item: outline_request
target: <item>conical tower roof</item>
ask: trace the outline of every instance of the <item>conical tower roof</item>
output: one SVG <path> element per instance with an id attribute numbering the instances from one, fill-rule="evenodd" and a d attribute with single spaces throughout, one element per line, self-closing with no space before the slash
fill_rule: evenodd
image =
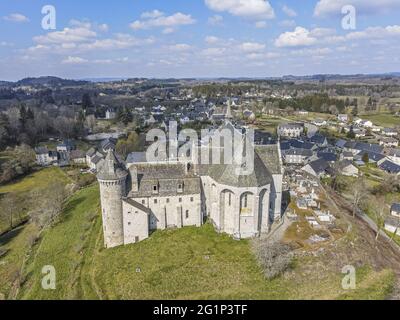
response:
<path id="1" fill-rule="evenodd" d="M 109 149 L 106 157 L 103 164 L 100 169 L 98 174 L 97 177 L 99 180 L 118 180 L 127 176 L 128 174 L 123 165 L 119 162 L 114 153 L 115 152 L 110 149 Z"/>

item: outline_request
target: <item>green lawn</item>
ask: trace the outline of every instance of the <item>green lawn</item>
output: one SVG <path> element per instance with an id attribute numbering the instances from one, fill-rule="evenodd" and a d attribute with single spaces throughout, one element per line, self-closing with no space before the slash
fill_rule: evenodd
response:
<path id="1" fill-rule="evenodd" d="M 391 114 L 377 114 L 373 115 L 364 115 L 360 117 L 363 119 L 372 121 L 375 125 L 386 127 L 393 127 L 400 126 L 400 118 L 395 116 Z"/>
<path id="2" fill-rule="evenodd" d="M 69 200 L 63 213 L 61 222 L 50 229 L 45 231 L 42 237 L 40 244 L 36 247 L 34 256 L 31 258 L 25 271 L 29 278 L 20 295 L 20 298 L 49 299 L 70 299 L 79 297 L 80 273 L 84 258 L 84 251 L 89 242 L 92 229 L 96 223 L 96 215 L 99 211 L 99 207 L 98 186 L 92 186 L 78 192 Z M 55 267 L 56 273 L 57 289 L 54 291 L 46 291 L 41 288 L 42 268 L 47 265 L 51 265 Z"/>
<path id="3" fill-rule="evenodd" d="M 0 193 L 7 193 L 12 192 L 23 193 L 28 192 L 36 188 L 41 189 L 47 186 L 50 181 L 58 180 L 66 184 L 73 182 L 60 168 L 56 167 L 51 167 L 44 169 L 40 170 L 33 173 L 12 183 L 0 186 Z"/>
<path id="4" fill-rule="evenodd" d="M 348 292 L 341 288 L 342 275 L 340 271 L 321 273 L 315 271 L 316 260 L 310 258 L 298 259 L 290 276 L 277 278 L 271 281 L 266 280 L 251 251 L 250 241 L 236 241 L 225 235 L 217 234 L 211 225 L 207 224 L 200 228 L 189 227 L 178 230 L 157 231 L 147 240 L 137 244 L 104 250 L 99 209 L 98 187 L 94 186 L 80 191 L 71 198 L 65 211 L 63 221 L 44 233 L 41 243 L 37 245 L 24 273 L 29 276 L 18 298 L 31 299 L 331 299 L 354 298 L 384 299 L 390 290 L 393 280 L 391 271 L 376 272 L 371 270 L 364 271 L 357 290 Z M 46 291 L 41 288 L 41 268 L 46 265 L 52 265 L 56 268 L 57 286 L 55 291 Z M 94 211 L 99 214 L 92 220 Z M 305 273 L 304 268 L 310 270 L 310 274 Z"/>
<path id="5" fill-rule="evenodd" d="M 9 251 L 7 255 L 0 259 L 0 294 L 8 295 L 12 286 L 12 282 L 17 278 L 26 255 L 30 247 L 32 237 L 36 235 L 38 231 L 34 225 L 29 223 L 1 237 L 0 238 L 0 249 Z M 19 180 L 13 183 L 0 186 L 0 194 L 12 192 L 16 194 L 18 198 L 23 204 L 17 204 L 25 212 L 13 214 L 17 224 L 17 219 L 21 214 L 22 218 L 27 218 L 27 211 L 31 205 L 27 196 L 31 190 L 40 190 L 46 187 L 50 181 L 58 180 L 66 184 L 73 182 L 61 169 L 53 167 L 38 171 Z M 5 232 L 9 227 L 8 221 L 0 221 L 0 233 Z"/>
<path id="6" fill-rule="evenodd" d="M 3 194 L 13 193 L 15 195 L 17 203 L 15 212 L 13 212 L 14 226 L 18 224 L 20 217 L 24 222 L 31 207 L 29 196 L 30 192 L 37 190 L 42 190 L 48 186 L 49 182 L 54 181 L 59 181 L 66 185 L 73 182 L 64 172 L 64 171 L 56 167 L 52 167 L 37 171 L 25 177 L 19 179 L 12 183 L 0 185 L 0 196 Z M 9 221 L 4 221 L 0 218 L 0 235 L 10 229 Z"/>

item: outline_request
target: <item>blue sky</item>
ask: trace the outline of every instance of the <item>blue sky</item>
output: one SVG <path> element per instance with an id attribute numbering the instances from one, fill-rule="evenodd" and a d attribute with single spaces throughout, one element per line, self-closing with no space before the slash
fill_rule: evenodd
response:
<path id="1" fill-rule="evenodd" d="M 15 80 L 29 76 L 52 75 L 69 78 L 112 77 L 257 77 L 278 76 L 290 74 L 299 75 L 322 73 L 371 73 L 400 71 L 400 0 L 237 0 L 138 0 L 100 1 L 54 0 L 50 1 L 1 0 L 0 5 L 0 80 Z M 56 30 L 43 30 L 42 25 L 42 6 L 52 4 L 56 10 Z M 356 29 L 346 30 L 342 28 L 342 7 L 349 4 L 356 9 Z"/>

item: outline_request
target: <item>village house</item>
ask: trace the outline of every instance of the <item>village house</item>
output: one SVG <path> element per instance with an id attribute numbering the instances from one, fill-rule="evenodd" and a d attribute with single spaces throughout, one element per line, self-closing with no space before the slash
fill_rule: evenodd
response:
<path id="1" fill-rule="evenodd" d="M 390 149 L 387 155 L 388 159 L 393 162 L 399 165 L 400 165 L 400 149 Z"/>
<path id="2" fill-rule="evenodd" d="M 66 152 L 68 153 L 73 150 L 77 150 L 76 149 L 75 141 L 67 139 L 69 140 L 64 140 L 61 144 L 57 145 L 57 152 Z"/>
<path id="3" fill-rule="evenodd" d="M 398 135 L 398 133 L 395 129 L 389 128 L 384 128 L 381 133 L 386 136 L 390 137 L 394 137 Z"/>
<path id="4" fill-rule="evenodd" d="M 92 148 L 88 150 L 86 154 L 86 164 L 93 172 L 97 172 L 102 164 L 104 160 L 104 155 L 97 150 L 97 148 Z"/>
<path id="5" fill-rule="evenodd" d="M 385 229 L 389 232 L 397 235 L 400 236 L 400 204 L 396 203 L 394 203 L 391 208 L 390 211 L 390 215 L 385 221 Z"/>
<path id="6" fill-rule="evenodd" d="M 336 164 L 336 168 L 341 175 L 353 177 L 357 177 L 359 174 L 359 169 L 355 166 L 353 165 L 351 161 L 347 160 L 342 160 L 344 161 L 340 161 Z"/>
<path id="7" fill-rule="evenodd" d="M 382 170 L 390 174 L 400 174 L 400 165 L 399 165 L 388 160 L 384 159 L 385 160 L 379 163 L 378 162 L 378 167 Z"/>
<path id="8" fill-rule="evenodd" d="M 69 160 L 75 164 L 86 164 L 86 153 L 81 150 L 72 150 L 69 155 Z"/>
<path id="9" fill-rule="evenodd" d="M 58 160 L 58 153 L 55 151 L 50 151 L 45 147 L 37 147 L 36 149 L 35 147 L 36 160 L 37 164 L 41 166 L 48 166 L 57 164 Z"/>
<path id="10" fill-rule="evenodd" d="M 312 162 L 311 162 L 302 168 L 301 170 L 315 177 L 317 177 L 319 178 L 325 175 L 326 175 L 326 170 L 330 167 L 328 163 L 324 160 L 323 159 L 319 159 Z"/>
<path id="11" fill-rule="evenodd" d="M 278 126 L 278 135 L 282 137 L 295 138 L 297 138 L 301 136 L 304 132 L 304 126 L 303 124 L 293 123 L 289 123 L 285 124 L 282 124 Z"/>
<path id="12" fill-rule="evenodd" d="M 105 115 L 105 119 L 108 120 L 112 120 L 116 118 L 117 117 L 117 113 L 115 109 L 111 108 L 108 108 L 106 111 Z"/>
<path id="13" fill-rule="evenodd" d="M 379 144 L 386 147 L 398 147 L 399 145 L 399 141 L 397 139 L 390 137 L 386 137 L 388 138 L 382 138 L 379 140 Z"/>
<path id="14" fill-rule="evenodd" d="M 339 114 L 338 117 L 337 117 L 340 122 L 347 123 L 349 120 L 349 115 L 347 114 Z"/>

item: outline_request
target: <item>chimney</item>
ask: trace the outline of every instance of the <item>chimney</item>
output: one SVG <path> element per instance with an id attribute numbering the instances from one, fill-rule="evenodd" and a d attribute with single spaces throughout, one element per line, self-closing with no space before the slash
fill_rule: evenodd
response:
<path id="1" fill-rule="evenodd" d="M 138 171 L 136 166 L 132 166 L 130 172 L 131 172 L 132 188 L 132 192 L 137 193 L 139 190 Z"/>

